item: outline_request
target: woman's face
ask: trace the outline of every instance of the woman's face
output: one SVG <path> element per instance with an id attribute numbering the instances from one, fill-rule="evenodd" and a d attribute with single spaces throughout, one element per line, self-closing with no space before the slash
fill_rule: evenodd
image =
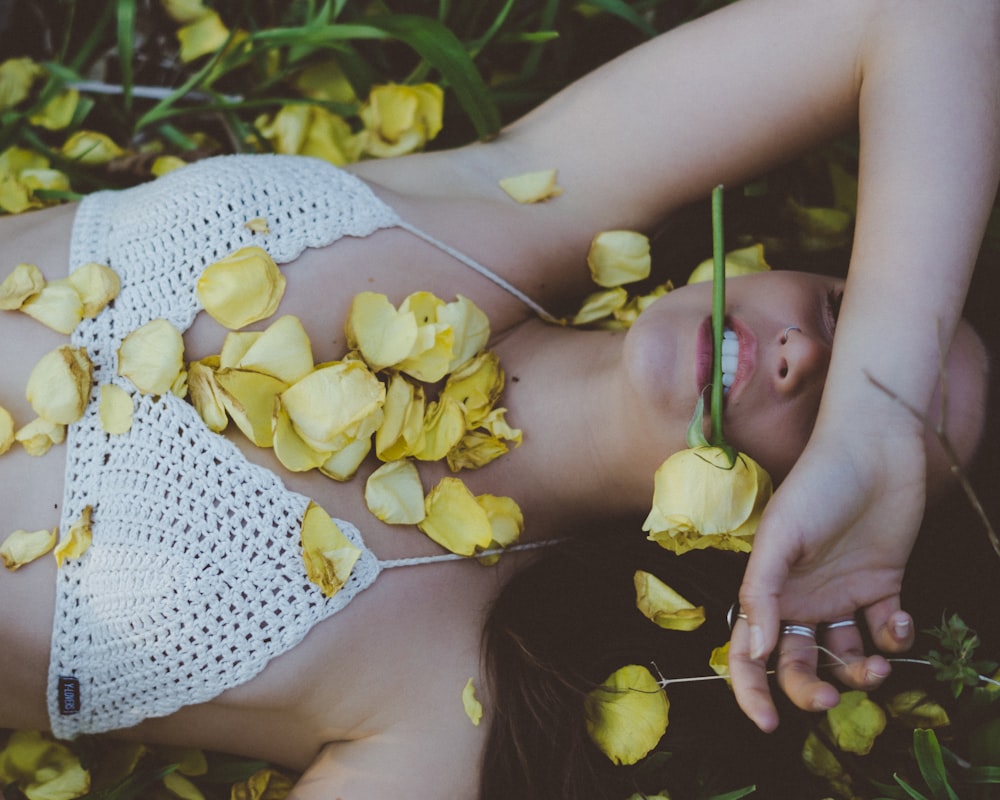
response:
<path id="1" fill-rule="evenodd" d="M 731 341 L 723 347 L 724 384 L 728 384 L 724 402 L 723 425 L 726 440 L 758 461 L 777 482 L 786 475 L 804 448 L 815 422 L 827 372 L 844 281 L 806 273 L 777 271 L 729 279 L 726 283 L 726 338 Z M 703 390 L 710 384 L 712 367 L 711 306 L 711 282 L 676 289 L 646 310 L 631 328 L 626 339 L 626 360 L 634 382 L 658 408 L 686 425 Z"/>

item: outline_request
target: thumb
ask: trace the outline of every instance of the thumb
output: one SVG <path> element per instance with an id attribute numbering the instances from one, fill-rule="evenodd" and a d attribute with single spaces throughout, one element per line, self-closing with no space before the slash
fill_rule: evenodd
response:
<path id="1" fill-rule="evenodd" d="M 749 625 L 750 645 L 750 657 L 755 660 L 763 659 L 772 652 L 777 643 L 780 621 L 779 595 L 789 572 L 789 566 L 780 549 L 758 539 L 750 556 L 739 593 L 740 609 Z"/>

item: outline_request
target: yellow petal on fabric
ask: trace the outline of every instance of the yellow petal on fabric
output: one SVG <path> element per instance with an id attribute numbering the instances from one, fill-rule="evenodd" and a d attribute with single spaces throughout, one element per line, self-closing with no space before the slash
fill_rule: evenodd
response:
<path id="1" fill-rule="evenodd" d="M 55 547 L 58 539 L 58 527 L 51 530 L 40 530 L 32 531 L 18 530 L 8 535 L 0 546 L 0 558 L 7 569 L 13 571 L 45 555 Z"/>
<path id="2" fill-rule="evenodd" d="M 765 259 L 763 245 L 758 243 L 747 247 L 731 251 L 725 254 L 725 277 L 729 278 L 771 270 L 771 268 Z M 713 259 L 709 258 L 703 261 L 694 269 L 688 278 L 687 283 L 691 284 L 713 280 Z"/>
<path id="3" fill-rule="evenodd" d="M 645 666 L 629 665 L 617 670 L 606 679 L 601 687 L 589 693 L 585 701 L 586 723 L 588 734 L 605 755 L 616 764 L 628 765 L 636 763 L 643 758 L 658 744 L 668 727 L 669 702 L 665 692 Z"/>
<path id="4" fill-rule="evenodd" d="M 50 422 L 66 425 L 75 422 L 82 416 L 90 395 L 92 375 L 92 366 L 85 349 L 64 345 L 49 352 L 38 361 L 30 373 L 26 387 L 26 398 L 38 416 Z"/>
<path id="5" fill-rule="evenodd" d="M 590 294 L 584 300 L 580 309 L 570 321 L 571 325 L 578 326 L 588 324 L 611 316 L 626 304 L 628 297 L 627 291 L 622 286 Z"/>
<path id="6" fill-rule="evenodd" d="M 417 469 L 411 461 L 394 461 L 381 466 L 370 475 L 365 485 L 365 501 L 370 512 L 378 519 L 388 524 L 416 524 L 422 521 L 425 516 L 423 489 Z"/>
<path id="7" fill-rule="evenodd" d="M 642 570 L 636 570 L 634 574 L 634 583 L 636 594 L 636 605 L 641 613 L 661 628 L 669 630 L 692 631 L 701 626 L 705 620 L 705 611 L 703 606 L 696 607 L 653 574 Z"/>
<path id="8" fill-rule="evenodd" d="M 350 542 L 326 511 L 311 501 L 303 518 L 301 541 L 306 572 L 309 580 L 319 586 L 325 596 L 332 597 L 346 582 L 361 552 L 357 547 Z"/>
<path id="9" fill-rule="evenodd" d="M 179 54 L 182 62 L 186 63 L 208 54 L 213 53 L 226 44 L 229 36 L 229 31 L 216 11 L 210 11 L 178 29 L 176 33 L 180 47 Z"/>
<path id="10" fill-rule="evenodd" d="M 413 86 L 407 86 L 392 84 L 373 87 L 366 102 L 358 112 L 366 131 L 365 145 L 366 152 L 378 158 L 392 157 L 419 150 L 441 130 L 443 117 L 443 91 L 437 85 L 427 83 Z"/>
<path id="11" fill-rule="evenodd" d="M 366 362 L 376 371 L 398 364 L 410 354 L 417 342 L 417 323 L 415 315 L 409 311 L 397 310 L 385 295 L 372 292 L 361 292 L 354 296 L 346 325 L 346 332 L 349 346 L 360 351 Z"/>
<path id="12" fill-rule="evenodd" d="M 49 283 L 37 294 L 27 300 L 20 306 L 20 310 L 53 330 L 67 335 L 72 333 L 83 318 L 83 303 L 77 291 L 67 279 L 61 279 Z"/>
<path id="13" fill-rule="evenodd" d="M 228 425 L 229 419 L 222 399 L 222 395 L 215 377 L 215 370 L 208 358 L 190 364 L 187 373 L 188 390 L 191 402 L 208 428 L 215 432 L 222 432 Z"/>
<path id="14" fill-rule="evenodd" d="M 331 456 L 329 451 L 318 451 L 306 444 L 295 430 L 281 400 L 280 394 L 275 398 L 272 425 L 273 434 L 272 445 L 275 455 L 286 469 L 293 472 L 305 472 L 319 467 Z"/>
<path id="15" fill-rule="evenodd" d="M 601 231 L 592 239 L 587 257 L 587 262 L 592 279 L 599 286 L 610 288 L 642 280 L 649 276 L 651 269 L 650 242 L 646 236 L 638 232 L 626 230 Z"/>
<path id="16" fill-rule="evenodd" d="M 450 327 L 453 331 L 452 358 L 446 372 L 452 372 L 459 368 L 483 350 L 488 342 L 490 334 L 489 318 L 472 301 L 459 294 L 456 300 L 437 309 L 437 321 Z"/>
<path id="17" fill-rule="evenodd" d="M 270 233 L 270 228 L 266 219 L 262 217 L 256 217 L 244 223 L 244 227 L 252 232 L 266 235 Z"/>
<path id="18" fill-rule="evenodd" d="M 235 330 L 270 316 L 275 312 L 285 291 L 286 280 L 271 257 L 261 247 L 247 246 L 206 267 L 197 283 L 196 292 L 199 301 L 209 315 L 229 330 Z"/>
<path id="19" fill-rule="evenodd" d="M 491 527 L 492 539 L 489 549 L 509 547 L 518 541 L 524 529 L 524 520 L 522 511 L 516 502 L 510 497 L 487 494 L 477 495 L 476 500 L 486 512 Z"/>
<path id="20" fill-rule="evenodd" d="M 360 361 L 340 361 L 320 367 L 287 389 L 282 395 L 281 400 L 296 431 L 306 444 L 320 452 L 340 450 L 353 440 L 373 434 L 383 420 L 382 407 L 385 397 L 385 385 Z"/>
<path id="21" fill-rule="evenodd" d="M 86 506 L 78 520 L 71 525 L 70 529 L 55 548 L 53 552 L 57 565 L 61 569 L 67 559 L 79 559 L 89 548 L 92 541 L 92 506 Z"/>
<path id="22" fill-rule="evenodd" d="M 12 416 L 8 410 L 0 406 L 0 455 L 6 453 L 13 445 L 15 441 L 14 434 L 15 428 L 15 424 Z"/>
<path id="23" fill-rule="evenodd" d="M 419 529 L 447 550 L 465 556 L 471 556 L 479 549 L 486 549 L 492 540 L 492 528 L 486 511 L 464 484 L 459 479 L 446 477 L 441 480 L 425 498 L 426 517 L 418 525 Z"/>
<path id="24" fill-rule="evenodd" d="M 184 342 L 180 332 L 166 319 L 157 318 L 130 332 L 123 340 L 118 352 L 118 374 L 129 379 L 142 394 L 161 395 L 169 392 L 183 369 Z"/>
<path id="25" fill-rule="evenodd" d="M 6 59 L 0 65 L 0 111 L 4 111 L 17 105 L 27 98 L 31 90 L 34 81 L 44 73 L 44 69 L 30 58 L 24 57 Z"/>
<path id="26" fill-rule="evenodd" d="M 39 268 L 33 264 L 21 263 L 0 284 L 0 310 L 15 310 L 19 308 L 28 300 L 39 294 L 46 285 L 45 279 Z"/>
<path id="27" fill-rule="evenodd" d="M 649 533 L 649 539 L 678 554 L 694 549 L 710 548 L 748 552 L 765 505 L 772 492 L 771 478 L 757 463 L 744 454 L 738 454 L 732 467 L 723 449 L 716 447 L 699 447 L 680 451 L 666 460 L 655 473 L 653 506 L 643 525 L 643 530 Z"/>
<path id="28" fill-rule="evenodd" d="M 70 283 L 76 290 L 82 300 L 82 313 L 84 318 L 93 318 L 105 308 L 110 301 L 116 298 L 120 290 L 120 279 L 116 272 L 107 266 L 93 262 L 89 262 L 79 267 L 69 274 L 68 279 Z"/>
<path id="29" fill-rule="evenodd" d="M 205 800 L 204 795 L 196 785 L 178 771 L 169 773 L 163 777 L 162 781 L 164 786 L 170 794 L 183 800 Z"/>
<path id="30" fill-rule="evenodd" d="M 44 455 L 54 445 L 62 443 L 65 439 L 66 429 L 64 425 L 48 421 L 39 417 L 25 425 L 15 432 L 15 439 L 29 455 L 38 457 Z"/>
<path id="31" fill-rule="evenodd" d="M 375 449 L 377 457 L 384 461 L 395 461 L 412 455 L 413 449 L 421 444 L 423 433 L 423 423 L 425 408 L 425 393 L 422 386 L 414 385 L 401 374 L 395 373 L 389 380 L 383 409 L 384 418 L 375 435 Z"/>
<path id="32" fill-rule="evenodd" d="M 103 165 L 125 154 L 125 151 L 106 135 L 97 131 L 81 130 L 71 135 L 62 146 L 61 153 L 65 158 L 89 166 L 98 166 Z"/>
<path id="33" fill-rule="evenodd" d="M 186 166 L 188 162 L 179 157 L 170 155 L 164 155 L 156 158 L 150 168 L 151 174 L 155 177 L 161 177 L 182 167 Z"/>
<path id="34" fill-rule="evenodd" d="M 472 428 L 477 427 L 490 412 L 502 392 L 505 378 L 504 373 L 500 366 L 498 357 L 493 351 L 485 351 L 474 358 L 450 374 L 439 396 L 452 398 L 462 406 L 468 427 Z"/>
<path id="35" fill-rule="evenodd" d="M 924 691 L 919 689 L 915 689 L 902 692 L 893 696 L 885 705 L 886 709 L 892 717 L 898 719 L 911 728 L 927 728 L 932 729 L 949 725 L 951 721 L 946 711 Z"/>
<path id="36" fill-rule="evenodd" d="M 70 88 L 56 94 L 44 105 L 42 109 L 28 117 L 31 123 L 49 130 L 61 130 L 67 127 L 72 120 L 79 101 L 79 93 L 76 89 Z"/>
<path id="37" fill-rule="evenodd" d="M 78 758 L 63 744 L 52 739 L 49 735 L 33 731 L 14 731 L 10 736 L 5 747 L 0 752 L 0 785 L 15 784 L 28 800 L 70 800 L 86 795 L 90 788 L 90 775 L 83 768 Z"/>
<path id="38" fill-rule="evenodd" d="M 483 709 L 475 694 L 474 678 L 469 679 L 462 692 L 462 700 L 464 709 L 466 714 L 474 725 L 478 727 L 483 717 Z"/>
<path id="39" fill-rule="evenodd" d="M 506 194 L 519 203 L 526 204 L 541 202 L 561 195 L 563 190 L 557 183 L 557 171 L 553 169 L 542 170 L 529 172 L 501 179 L 498 184 Z"/>
<path id="40" fill-rule="evenodd" d="M 234 784 L 231 788 L 230 800 L 285 800 L 293 789 L 294 781 L 286 776 L 270 768 L 265 768 L 257 772 L 245 781 Z"/>
<path id="41" fill-rule="evenodd" d="M 119 386 L 112 384 L 102 384 L 100 388 L 99 401 L 99 418 L 102 429 L 107 433 L 113 435 L 123 434 L 130 430 L 134 411 L 134 405 L 131 395 Z"/>
<path id="42" fill-rule="evenodd" d="M 215 375 L 215 382 L 219 390 L 219 398 L 228 415 L 247 438 L 259 447 L 271 447 L 273 443 L 273 418 L 276 398 L 288 388 L 288 384 L 276 378 L 262 373 L 235 369 L 220 369 Z"/>
<path id="43" fill-rule="evenodd" d="M 443 459 L 461 440 L 466 430 L 464 414 L 461 406 L 450 397 L 443 397 L 437 402 L 429 403 L 424 419 L 422 435 L 419 444 L 412 449 L 413 457 L 423 461 L 435 461 Z"/>
<path id="44" fill-rule="evenodd" d="M 354 475 L 371 450 L 372 444 L 370 435 L 365 435 L 350 442 L 345 446 L 334 453 L 325 461 L 318 468 L 321 473 L 335 480 L 342 481 L 350 480 Z"/>
<path id="45" fill-rule="evenodd" d="M 827 720 L 829 724 L 832 740 L 841 750 L 859 755 L 865 755 L 869 753 L 877 737 L 885 729 L 886 721 L 885 713 L 880 706 L 870 700 L 865 692 L 854 690 L 841 693 L 840 703 L 827 711 Z"/>
<path id="46" fill-rule="evenodd" d="M 304 377 L 314 368 L 314 362 L 310 340 L 298 317 L 286 315 L 279 318 L 258 336 L 253 339 L 248 348 L 234 365 L 240 369 L 260 372 L 282 380 L 290 385 Z"/>

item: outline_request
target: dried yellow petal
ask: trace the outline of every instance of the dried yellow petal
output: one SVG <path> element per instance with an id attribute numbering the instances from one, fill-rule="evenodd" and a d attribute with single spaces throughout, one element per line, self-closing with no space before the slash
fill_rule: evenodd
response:
<path id="1" fill-rule="evenodd" d="M 198 300 L 209 314 L 226 328 L 234 330 L 271 316 L 276 310 L 285 290 L 286 280 L 271 257 L 261 247 L 249 246 L 240 249 L 221 260 L 206 267 L 198 281 L 196 289 Z"/>
<path id="2" fill-rule="evenodd" d="M 463 690 L 462 695 L 463 706 L 466 714 L 475 726 L 479 726 L 483 715 L 483 709 L 481 704 L 476 697 L 473 677 L 469 679 Z"/>
<path id="3" fill-rule="evenodd" d="M 601 231 L 592 240 L 587 257 L 587 262 L 593 281 L 600 286 L 608 288 L 642 280 L 649 276 L 651 268 L 650 243 L 646 236 L 638 232 L 626 230 Z"/>
<path id="4" fill-rule="evenodd" d="M 508 446 L 498 438 L 487 432 L 481 431 L 473 431 L 465 434 L 462 438 L 447 454 L 446 458 L 449 468 L 453 472 L 457 472 L 463 469 L 478 469 L 495 460 L 510 451 Z"/>
<path id="5" fill-rule="evenodd" d="M 144 394 L 161 395 L 169 391 L 184 368 L 183 358 L 184 346 L 181 334 L 171 323 L 164 319 L 155 319 L 128 334 L 123 340 L 118 353 L 118 374 L 127 378 Z"/>
<path id="6" fill-rule="evenodd" d="M 378 519 L 389 524 L 416 524 L 423 520 L 425 516 L 423 488 L 415 465 L 409 461 L 395 461 L 383 465 L 374 471 L 367 480 L 365 490 L 365 501 L 370 512 Z"/>
<path id="7" fill-rule="evenodd" d="M 15 441 L 14 436 L 15 425 L 12 414 L 0 405 L 0 455 L 4 454 L 11 448 Z"/>
<path id="8" fill-rule="evenodd" d="M 646 667 L 628 664 L 611 674 L 600 688 L 589 693 L 585 701 L 586 722 L 588 733 L 596 745 L 616 764 L 635 764 L 649 753 L 658 743 L 668 727 L 669 702 L 665 692 Z"/>
<path id="9" fill-rule="evenodd" d="M 46 284 L 39 293 L 28 299 L 20 306 L 20 310 L 53 330 L 67 335 L 72 333 L 83 318 L 83 303 L 77 291 L 66 278 Z"/>
<path id="10" fill-rule="evenodd" d="M 78 758 L 63 744 L 52 740 L 48 735 L 33 731 L 17 731 L 12 733 L 0 755 L 0 786 L 13 783 L 30 800 L 68 800 L 86 795 L 90 788 L 90 775 L 82 766 Z"/>
<path id="11" fill-rule="evenodd" d="M 869 753 L 877 737 L 884 730 L 886 723 L 885 713 L 880 706 L 868 699 L 866 692 L 854 690 L 841 693 L 840 703 L 827 711 L 827 717 L 833 742 L 842 750 L 864 756 Z"/>
<path id="12" fill-rule="evenodd" d="M 440 545 L 452 552 L 471 557 L 477 550 L 486 549 L 493 539 L 492 528 L 486 511 L 464 484 L 458 479 L 445 477 L 432 489 L 425 499 L 426 517 L 418 525 L 419 529 Z"/>
<path id="13" fill-rule="evenodd" d="M 271 447 L 273 443 L 273 420 L 276 398 L 288 388 L 288 384 L 274 377 L 257 372 L 233 369 L 221 369 L 215 375 L 215 381 L 219 391 L 219 397 L 229 416 L 247 438 L 260 447 Z"/>
<path id="14" fill-rule="evenodd" d="M 244 223 L 244 227 L 252 232 L 266 235 L 270 233 L 270 229 L 267 220 L 261 217 L 256 217 Z"/>
<path id="15" fill-rule="evenodd" d="M 92 262 L 88 262 L 70 273 L 68 280 L 78 293 L 82 302 L 82 313 L 84 318 L 90 318 L 94 317 L 112 300 L 118 295 L 120 288 L 120 279 L 116 272 L 107 266 Z"/>
<path id="16" fill-rule="evenodd" d="M 58 567 L 62 568 L 66 559 L 79 559 L 89 548 L 92 541 L 92 529 L 91 525 L 92 507 L 87 505 L 83 510 L 80 519 L 73 523 L 69 531 L 62 539 L 53 551 Z"/>
<path id="17" fill-rule="evenodd" d="M 276 456 L 284 467 L 293 472 L 305 472 L 320 467 L 330 456 L 330 451 L 318 451 L 305 443 L 296 431 L 283 404 L 280 394 L 274 400 L 273 435 L 272 447 Z"/>
<path id="18" fill-rule="evenodd" d="M 339 481 L 345 481 L 351 479 L 371 450 L 371 437 L 367 435 L 360 438 L 355 439 L 339 450 L 335 452 L 319 466 L 319 471 L 326 476 Z"/>
<path id="19" fill-rule="evenodd" d="M 310 340 L 299 319 L 291 315 L 286 315 L 279 318 L 264 331 L 250 341 L 249 346 L 234 365 L 240 369 L 260 372 L 279 379 L 290 385 L 304 377 L 313 369 L 314 363 Z"/>
<path id="20" fill-rule="evenodd" d="M 412 455 L 419 460 L 432 461 L 443 459 L 461 440 L 466 430 L 465 420 L 462 408 L 452 397 L 441 397 L 438 402 L 429 404 L 424 419 L 423 434 L 418 445 L 413 448 Z"/>
<path id="21" fill-rule="evenodd" d="M 332 597 L 346 582 L 361 551 L 348 540 L 330 516 L 317 504 L 310 502 L 303 519 L 301 540 L 306 573 L 310 581 L 318 585 L 325 596 Z"/>
<path id="22" fill-rule="evenodd" d="M 230 800 L 285 800 L 291 792 L 294 782 L 286 776 L 270 768 L 266 768 L 254 773 L 248 780 L 232 785 Z"/>
<path id="23" fill-rule="evenodd" d="M 423 433 L 423 420 L 425 408 L 425 393 L 423 387 L 414 385 L 401 374 L 397 373 L 390 378 L 383 407 L 384 416 L 383 421 L 376 432 L 375 441 L 376 456 L 384 461 L 394 461 L 412 455 L 413 448 L 421 444 Z"/>
<path id="24" fill-rule="evenodd" d="M 61 151 L 65 158 L 90 166 L 102 165 L 125 154 L 125 151 L 106 135 L 97 131 L 81 130 L 71 135 L 62 146 Z"/>
<path id="25" fill-rule="evenodd" d="M 705 611 L 703 606 L 696 607 L 654 575 L 638 569 L 634 574 L 637 608 L 649 619 L 662 628 L 670 630 L 691 631 L 701 626 L 705 620 Z"/>
<path id="26" fill-rule="evenodd" d="M 182 62 L 189 62 L 209 53 L 213 53 L 226 44 L 229 37 L 229 31 L 216 11 L 208 11 L 204 15 L 178 29 L 176 33 L 180 48 L 179 54 Z"/>
<path id="27" fill-rule="evenodd" d="M 223 431 L 228 426 L 228 418 L 222 398 L 222 394 L 215 377 L 215 369 L 212 365 L 216 360 L 203 359 L 188 366 L 188 389 L 192 403 L 202 419 L 210 430 L 217 432 Z"/>
<path id="28" fill-rule="evenodd" d="M 892 717 L 900 720 L 905 724 L 913 728 L 936 728 L 950 725 L 950 719 L 945 709 L 932 699 L 924 690 L 914 689 L 902 692 L 892 697 L 886 704 L 886 708 Z"/>
<path id="29" fill-rule="evenodd" d="M 25 425 L 15 432 L 15 440 L 20 443 L 25 451 L 32 456 L 43 456 L 53 445 L 62 443 L 65 438 L 66 429 L 64 425 L 48 421 L 39 417 Z"/>
<path id="30" fill-rule="evenodd" d="M 729 278 L 771 270 L 765 259 L 763 245 L 758 243 L 753 245 L 726 253 L 724 261 L 725 271 L 725 277 Z M 711 281 L 713 277 L 713 259 L 702 260 L 686 280 L 688 284 Z"/>
<path id="31" fill-rule="evenodd" d="M 505 416 L 507 412 L 506 408 L 501 407 L 492 409 L 487 416 L 481 421 L 480 425 L 496 438 L 502 439 L 513 442 L 515 447 L 520 445 L 522 441 L 522 431 L 511 427 L 506 421 Z"/>
<path id="32" fill-rule="evenodd" d="M 492 409 L 503 389 L 505 377 L 496 354 L 490 350 L 480 354 L 452 373 L 448 378 L 439 396 L 451 397 L 461 405 L 464 411 L 468 427 L 477 427 Z"/>
<path id="33" fill-rule="evenodd" d="M 346 330 L 349 346 L 360 351 L 366 362 L 375 370 L 380 370 L 397 364 L 410 354 L 417 342 L 417 322 L 413 312 L 397 310 L 385 295 L 372 292 L 361 292 L 354 297 L 346 325 Z"/>
<path id="34" fill-rule="evenodd" d="M 17 105 L 27 98 L 35 79 L 44 74 L 44 69 L 30 58 L 26 57 L 5 59 L 0 65 L 0 111 L 4 111 Z"/>
<path id="35" fill-rule="evenodd" d="M 487 344 L 490 334 L 489 318 L 470 300 L 458 294 L 455 301 L 445 304 L 437 309 L 437 321 L 451 328 L 453 335 L 452 349 L 453 353 L 447 371 L 452 372 L 463 365 L 479 353 Z"/>
<path id="36" fill-rule="evenodd" d="M 89 399 L 92 376 L 92 366 L 85 349 L 65 345 L 49 352 L 38 361 L 29 376 L 26 388 L 26 398 L 39 417 L 53 423 L 66 425 L 74 422 L 82 416 Z"/>
<path id="37" fill-rule="evenodd" d="M 58 538 L 58 527 L 50 530 L 27 531 L 19 530 L 7 536 L 0 548 L 0 556 L 5 567 L 12 571 L 45 555 L 55 546 Z"/>
<path id="38" fill-rule="evenodd" d="M 728 678 L 729 674 L 729 653 L 730 643 L 727 641 L 724 645 L 714 648 L 711 652 L 709 660 L 709 667 L 718 675 L 726 677 L 727 683 L 731 683 Z"/>
<path id="39" fill-rule="evenodd" d="M 426 83 L 408 86 L 392 84 L 373 87 L 367 101 L 359 112 L 366 130 L 365 149 L 369 154 L 380 158 L 397 156 L 420 149 L 441 130 L 443 115 L 443 90 L 434 84 Z"/>
<path id="40" fill-rule="evenodd" d="M 119 386 L 112 384 L 102 384 L 100 388 L 99 405 L 99 416 L 101 427 L 106 433 L 114 435 L 126 433 L 131 428 L 134 405 L 131 395 Z"/>
<path id="41" fill-rule="evenodd" d="M 505 178 L 499 181 L 500 188 L 509 196 L 519 203 L 526 204 L 540 202 L 561 195 L 563 190 L 557 184 L 557 172 L 554 168 L 525 173 Z"/>
<path id="42" fill-rule="evenodd" d="M 21 263 L 0 284 L 0 310 L 14 310 L 20 308 L 25 301 L 37 295 L 45 287 L 46 283 L 43 275 L 37 266 L 33 264 Z"/>
<path id="43" fill-rule="evenodd" d="M 628 299 L 627 291 L 621 286 L 603 291 L 590 294 L 584 300 L 580 309 L 571 321 L 572 325 L 585 325 L 610 316 L 623 307 Z"/>
<path id="44" fill-rule="evenodd" d="M 523 513 L 517 503 L 511 497 L 483 494 L 476 497 L 477 501 L 486 512 L 491 528 L 492 540 L 489 546 L 491 549 L 508 547 L 518 541 L 524 529 Z"/>

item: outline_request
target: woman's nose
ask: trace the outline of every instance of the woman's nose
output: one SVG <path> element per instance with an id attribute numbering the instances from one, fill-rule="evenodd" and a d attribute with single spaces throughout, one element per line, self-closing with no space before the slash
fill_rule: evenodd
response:
<path id="1" fill-rule="evenodd" d="M 785 329 L 778 337 L 775 383 L 778 390 L 783 393 L 796 393 L 814 381 L 823 386 L 830 359 L 830 349 L 825 341 L 793 326 Z"/>

